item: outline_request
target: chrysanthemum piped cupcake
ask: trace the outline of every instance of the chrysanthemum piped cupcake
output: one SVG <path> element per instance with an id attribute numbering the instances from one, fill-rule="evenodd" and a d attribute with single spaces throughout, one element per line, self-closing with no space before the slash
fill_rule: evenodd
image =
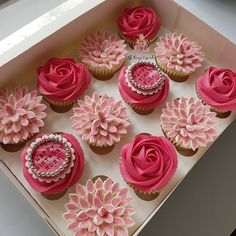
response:
<path id="1" fill-rule="evenodd" d="M 168 77 L 164 74 L 158 66 L 153 63 L 145 61 L 141 62 L 135 63 L 129 66 L 124 66 L 121 71 L 119 77 L 119 91 L 124 101 L 130 105 L 136 113 L 143 115 L 149 114 L 157 107 L 163 103 L 167 96 L 169 91 L 169 81 Z"/>
<path id="2" fill-rule="evenodd" d="M 127 127 L 129 126 L 128 117 L 126 113 L 126 107 L 122 105 L 122 101 L 115 101 L 114 97 L 109 97 L 105 95 L 99 96 L 97 92 L 94 92 L 92 96 L 93 97 L 85 96 L 84 101 L 80 100 L 78 102 L 79 107 L 73 108 L 74 115 L 72 116 L 73 128 L 77 130 L 78 135 L 80 135 L 90 146 L 93 151 L 98 154 L 106 154 L 110 152 L 113 148 L 116 143 L 120 142 L 121 138 L 127 133 Z"/>
<path id="3" fill-rule="evenodd" d="M 236 72 L 229 69 L 223 68 L 219 68 L 212 66 L 210 66 L 205 73 L 200 76 L 197 82 L 196 90 L 199 97 L 203 102 L 211 106 L 212 110 L 217 113 L 217 117 L 221 118 L 225 118 L 229 116 L 231 112 L 236 110 Z"/>
<path id="4" fill-rule="evenodd" d="M 95 34 L 89 36 L 82 41 L 79 48 L 79 56 L 82 62 L 88 67 L 90 71 L 96 79 L 102 80 L 106 80 L 111 79 L 116 72 L 121 68 L 124 63 L 126 59 L 127 52 L 126 45 L 123 40 L 119 40 L 116 35 L 112 34 L 108 34 L 107 32 L 98 32 Z"/>
<path id="5" fill-rule="evenodd" d="M 121 153 L 121 157 L 120 168 L 121 174 L 125 181 L 134 189 L 136 193 L 141 199 L 146 200 L 152 200 L 156 198 L 161 190 L 170 180 L 174 174 L 176 170 L 178 162 L 177 155 L 173 144 L 166 138 L 162 136 L 154 136 L 147 134 L 138 134 L 132 142 L 125 145 L 122 149 Z"/>
<path id="6" fill-rule="evenodd" d="M 156 61 L 163 71 L 167 73 L 171 79 L 177 82 L 182 82 L 186 81 L 191 74 L 198 68 L 200 67 L 204 59 L 204 54 L 201 50 L 201 46 L 195 41 L 191 41 L 189 37 L 187 37 L 182 34 L 178 35 L 175 33 L 169 33 L 164 36 L 160 37 L 160 38 L 156 44 L 155 53 L 156 57 Z"/>
<path id="7" fill-rule="evenodd" d="M 120 36 L 126 40 L 126 41 L 130 46 L 132 48 L 135 46 L 136 42 L 139 38 L 142 35 L 148 44 L 149 44 L 155 41 L 157 37 L 158 33 L 160 29 L 160 19 L 156 12 L 151 8 L 147 8 L 142 6 L 136 6 L 138 7 L 129 8 L 124 10 L 120 17 L 118 18 L 117 23 L 119 30 Z"/>
<path id="8" fill-rule="evenodd" d="M 135 224 L 135 223 L 132 217 L 135 213 L 135 210 L 130 205 L 132 201 L 132 198 L 128 196 L 128 188 L 120 188 L 119 183 L 113 183 L 109 177 L 104 182 L 99 178 L 93 183 L 92 179 L 87 180 L 85 187 L 76 183 L 76 193 L 69 194 L 70 202 L 65 204 L 66 212 L 63 216 L 63 218 L 69 221 L 68 226 L 68 230 L 73 231 L 73 234 L 77 236 L 87 235 L 96 236 L 96 235 L 103 236 L 128 236 L 129 234 L 128 229 Z"/>
<path id="9" fill-rule="evenodd" d="M 64 133 L 59 134 L 49 134 L 39 135 L 29 146 L 25 148 L 22 154 L 21 158 L 23 165 L 23 172 L 24 176 L 28 182 L 34 190 L 40 193 L 46 198 L 50 200 L 55 200 L 63 196 L 68 188 L 79 180 L 83 172 L 84 166 L 84 156 L 83 152 L 79 143 L 73 135 Z"/>
<path id="10" fill-rule="evenodd" d="M 12 89 L 9 88 L 0 90 L 0 141 L 1 145 L 4 150 L 12 152 L 21 150 L 20 149 L 24 146 L 26 142 L 39 132 L 40 128 L 44 126 L 43 120 L 47 115 L 45 112 L 47 106 L 41 103 L 42 97 L 37 95 L 37 91 L 35 90 L 29 92 L 27 86 L 22 88 L 18 88 Z"/>
<path id="11" fill-rule="evenodd" d="M 52 109 L 57 112 L 63 113 L 70 110 L 76 100 L 80 98 L 84 94 L 88 87 L 90 83 L 91 77 L 89 71 L 84 64 L 75 62 L 75 60 L 71 58 L 52 58 L 43 66 L 38 68 L 37 73 L 38 80 L 37 83 L 38 90 L 49 103 Z"/>
<path id="12" fill-rule="evenodd" d="M 177 151 L 183 155 L 188 156 L 194 155 L 197 152 L 198 148 L 204 147 L 210 142 L 212 142 L 218 133 L 215 127 L 216 123 L 217 125 L 216 113 L 210 110 L 210 106 L 202 104 L 201 100 L 197 100 L 192 97 L 188 99 L 183 97 L 179 98 L 176 98 L 171 101 L 166 103 L 166 107 L 162 109 L 162 114 L 160 119 L 162 129 L 165 135 L 176 147 Z"/>

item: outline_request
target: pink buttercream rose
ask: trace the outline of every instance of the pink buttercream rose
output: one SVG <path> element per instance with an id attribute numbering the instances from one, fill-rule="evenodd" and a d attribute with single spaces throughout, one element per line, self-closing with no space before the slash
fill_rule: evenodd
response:
<path id="1" fill-rule="evenodd" d="M 43 66 L 38 68 L 37 72 L 38 80 L 38 89 L 41 94 L 47 97 L 52 100 L 56 101 L 69 102 L 73 102 L 79 98 L 85 91 L 88 87 L 90 83 L 91 77 L 89 72 L 87 68 L 81 63 L 76 63 L 74 59 L 70 58 L 65 58 L 61 59 L 57 58 L 52 58 Z"/>
<path id="2" fill-rule="evenodd" d="M 143 192 L 153 192 L 160 189 L 166 185 L 176 171 L 178 161 L 176 152 L 174 147 L 172 143 L 166 138 L 162 136 L 151 136 L 143 134 L 139 134 L 132 142 L 125 145 L 122 149 L 120 170 L 122 175 L 126 182 L 130 184 L 135 188 Z"/>
<path id="3" fill-rule="evenodd" d="M 155 13 L 153 9 L 140 6 L 132 8 L 128 9 L 125 9 L 123 13 L 119 18 L 117 22 L 121 33 L 126 37 L 131 40 L 135 40 L 139 38 L 139 35 L 143 35 L 145 39 L 150 39 L 154 38 L 159 31 L 160 29 L 160 21 L 159 16 Z"/>
<path id="4" fill-rule="evenodd" d="M 201 99 L 214 108 L 215 108 L 222 111 L 227 111 L 236 110 L 236 74 L 235 72 L 230 70 L 231 69 L 221 69 L 216 67 L 210 66 L 206 72 L 201 76 L 200 77 L 197 82 L 197 90 L 199 95 Z"/>

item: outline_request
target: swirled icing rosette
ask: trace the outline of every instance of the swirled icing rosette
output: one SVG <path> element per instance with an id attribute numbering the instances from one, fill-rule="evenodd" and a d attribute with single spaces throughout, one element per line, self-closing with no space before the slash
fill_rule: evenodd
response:
<path id="1" fill-rule="evenodd" d="M 177 150 L 183 154 L 188 155 L 192 155 L 196 152 L 199 147 L 204 147 L 216 137 L 218 133 L 215 127 L 216 123 L 217 125 L 216 113 L 210 110 L 210 106 L 202 104 L 202 102 L 191 97 L 189 99 L 181 97 L 182 98 L 176 98 L 171 101 L 166 103 L 166 107 L 162 109 L 161 122 L 162 129 L 164 133 L 169 140 L 174 143 L 177 148 Z"/>
<path id="2" fill-rule="evenodd" d="M 155 193 L 161 190 L 170 180 L 174 174 L 176 170 L 178 161 L 176 152 L 174 146 L 167 138 L 160 136 L 155 136 L 144 134 L 138 134 L 132 142 L 125 145 L 122 149 L 121 153 L 121 157 L 120 168 L 121 174 L 127 183 L 137 190 L 141 192 L 150 194 Z"/>
<path id="3" fill-rule="evenodd" d="M 229 69 L 222 68 L 218 68 L 213 66 L 210 66 L 205 73 L 200 76 L 197 82 L 197 92 L 200 99 L 207 104 L 211 106 L 214 111 L 217 112 L 218 116 L 223 118 L 229 115 L 231 111 L 236 110 L 236 72 Z"/>
<path id="4" fill-rule="evenodd" d="M 108 34 L 107 32 L 98 32 L 85 38 L 81 43 L 79 49 L 79 55 L 82 61 L 89 69 L 92 74 L 93 74 L 95 78 L 102 80 L 108 80 L 118 71 L 125 61 L 127 53 L 126 46 L 123 40 L 119 40 L 116 35 L 112 34 Z"/>
<path id="5" fill-rule="evenodd" d="M 119 78 L 119 91 L 123 99 L 129 104 L 130 104 L 135 111 L 140 114 L 148 114 L 152 112 L 154 108 L 162 104 L 166 98 L 168 94 L 169 88 L 169 82 L 168 78 L 161 70 L 158 66 L 153 63 L 145 61 L 141 61 L 128 66 L 124 66 L 121 71 Z"/>
<path id="6" fill-rule="evenodd" d="M 51 195 L 60 193 L 66 190 L 70 186 L 76 183 L 81 176 L 83 171 L 84 165 L 84 157 L 83 152 L 78 142 L 73 135 L 67 134 L 61 133 L 63 134 L 46 134 L 38 136 L 35 141 L 31 143 L 29 147 L 25 148 L 22 154 L 23 169 L 23 173 L 26 179 L 34 190 L 35 190 L 46 195 Z"/>
<path id="7" fill-rule="evenodd" d="M 66 212 L 63 216 L 63 218 L 69 221 L 68 229 L 74 233 L 74 236 L 88 235 L 93 236 L 129 236 L 128 229 L 135 224 L 135 223 L 132 217 L 135 213 L 134 209 L 130 205 L 132 198 L 128 196 L 128 188 L 120 188 L 119 183 L 113 183 L 111 179 L 107 178 L 104 182 L 99 178 L 93 183 L 92 179 L 87 180 L 85 187 L 76 183 L 76 193 L 69 194 L 70 202 L 65 204 Z"/>
<path id="8" fill-rule="evenodd" d="M 197 68 L 201 67 L 204 58 L 204 54 L 201 49 L 201 46 L 195 41 L 190 40 L 190 38 L 182 34 L 178 35 L 175 33 L 169 33 L 164 36 L 160 37 L 156 44 L 155 52 L 156 56 L 156 60 L 158 64 L 170 77 L 172 79 L 178 82 L 182 82 L 186 80 Z"/>

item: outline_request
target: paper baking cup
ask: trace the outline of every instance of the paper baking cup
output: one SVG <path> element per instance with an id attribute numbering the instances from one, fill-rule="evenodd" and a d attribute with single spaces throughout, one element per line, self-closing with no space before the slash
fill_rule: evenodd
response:
<path id="1" fill-rule="evenodd" d="M 41 193 L 41 195 L 45 198 L 49 200 L 57 200 L 61 198 L 66 194 L 67 190 L 67 189 L 62 192 L 53 194 L 49 194 Z"/>
<path id="2" fill-rule="evenodd" d="M 49 103 L 49 104 L 52 110 L 58 113 L 64 113 L 70 110 L 73 106 L 75 102 L 66 102 L 58 101 L 54 101 L 46 97 L 43 98 Z"/>
<path id="3" fill-rule="evenodd" d="M 93 144 L 89 144 L 92 151 L 97 154 L 101 155 L 105 155 L 110 153 L 114 148 L 115 144 L 114 144 L 111 146 L 97 146 Z"/>

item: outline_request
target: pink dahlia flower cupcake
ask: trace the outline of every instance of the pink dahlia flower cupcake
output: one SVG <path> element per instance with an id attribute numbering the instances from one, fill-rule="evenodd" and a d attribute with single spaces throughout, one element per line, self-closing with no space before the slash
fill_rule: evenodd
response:
<path id="1" fill-rule="evenodd" d="M 105 95 L 99 96 L 95 91 L 92 96 L 93 97 L 85 96 L 84 101 L 80 100 L 78 101 L 79 107 L 73 108 L 74 114 L 72 117 L 72 121 L 73 123 L 72 127 L 76 129 L 78 134 L 88 143 L 93 151 L 98 154 L 106 154 L 110 152 L 113 148 L 116 143 L 120 142 L 121 138 L 127 133 L 127 127 L 129 126 L 128 117 L 126 113 L 126 107 L 123 106 L 121 101 L 115 101 L 114 97 L 109 97 Z"/>
<path id="2" fill-rule="evenodd" d="M 125 145 L 122 149 L 121 153 L 121 157 L 120 168 L 121 174 L 126 182 L 133 188 L 134 188 L 137 195 L 144 200 L 152 200 L 157 197 L 160 191 L 170 180 L 174 174 L 176 170 L 178 161 L 176 152 L 174 146 L 167 138 L 160 136 L 152 136 L 148 134 L 138 134 L 132 142 Z"/>
<path id="3" fill-rule="evenodd" d="M 122 15 L 118 18 L 117 22 L 119 30 L 121 37 L 125 39 L 128 44 L 133 48 L 140 36 L 141 35 L 143 35 L 148 44 L 149 44 L 155 41 L 157 37 L 158 33 L 160 29 L 160 19 L 156 12 L 151 8 L 147 8 L 142 6 L 137 6 L 137 7 L 126 9 L 123 11 Z"/>
<path id="4" fill-rule="evenodd" d="M 162 109 L 161 122 L 161 126 L 163 131 L 166 136 L 176 147 L 178 152 L 186 156 L 190 156 L 196 153 L 199 148 L 204 147 L 216 137 L 218 133 L 215 127 L 217 123 L 216 114 L 215 112 L 211 112 L 210 107 L 202 104 L 200 100 L 197 100 L 192 97 L 188 99 L 182 97 L 180 98 L 176 98 L 171 101 L 166 103 L 166 107 Z"/>
<path id="5" fill-rule="evenodd" d="M 156 56 L 156 61 L 163 71 L 167 73 L 171 79 L 177 82 L 183 82 L 188 79 L 188 78 L 196 69 L 200 67 L 204 59 L 204 54 L 201 50 L 201 46 L 195 41 L 191 41 L 189 37 L 187 37 L 182 34 L 178 35 L 175 33 L 168 33 L 164 37 L 160 37 L 159 41 L 156 44 L 155 52 Z"/>
<path id="6" fill-rule="evenodd" d="M 205 103 L 211 106 L 212 110 L 217 113 L 217 117 L 224 118 L 229 116 L 231 112 L 236 110 L 236 72 L 229 69 L 221 68 L 210 66 L 204 74 L 200 76 L 197 82 L 197 92 L 200 99 Z"/>
<path id="7" fill-rule="evenodd" d="M 52 58 L 43 66 L 38 68 L 37 72 L 38 80 L 38 90 L 44 97 L 49 103 L 52 109 L 57 112 L 65 112 L 71 109 L 75 101 L 83 95 L 87 89 L 90 83 L 91 77 L 89 72 L 85 66 L 81 63 L 77 63 L 71 58 L 61 58 L 63 59 L 56 58 Z"/>
<path id="8" fill-rule="evenodd" d="M 158 66 L 152 63 L 148 62 L 139 62 L 128 66 L 124 66 L 120 72 L 119 81 L 119 91 L 122 97 L 133 109 L 133 110 L 139 114 L 144 115 L 150 114 L 154 109 L 162 104 L 166 98 L 168 94 L 169 90 L 169 80 L 167 76 L 162 72 Z"/>
<path id="9" fill-rule="evenodd" d="M 29 92 L 27 87 L 21 87 L 23 88 L 9 89 L 11 88 L 4 89 L 0 89 L 0 141 L 2 148 L 8 151 L 18 151 L 24 146 L 26 142 L 39 132 L 40 128 L 44 126 L 43 120 L 47 115 L 44 111 L 46 110 L 47 106 L 41 103 L 42 97 L 37 95 L 37 91 L 35 90 Z"/>
<path id="10" fill-rule="evenodd" d="M 76 193 L 68 195 L 70 199 L 69 203 L 65 204 L 66 212 L 63 216 L 63 218 L 69 221 L 68 229 L 73 232 L 75 236 L 85 235 L 96 236 L 119 236 L 129 236 L 128 229 L 135 224 L 135 223 L 132 217 L 135 213 L 135 210 L 130 205 L 132 201 L 132 198 L 128 196 L 128 188 L 120 188 L 119 183 L 113 183 L 111 179 L 107 178 L 104 182 L 99 177 L 94 184 L 90 178 L 87 182 L 85 187 L 76 183 Z"/>
<path id="11" fill-rule="evenodd" d="M 68 188 L 79 180 L 83 172 L 84 168 L 84 156 L 83 152 L 79 143 L 73 135 L 64 133 L 59 134 L 46 134 L 38 136 L 29 146 L 25 148 L 22 154 L 21 158 L 23 165 L 23 172 L 24 176 L 30 185 L 33 189 L 41 194 L 48 199 L 53 200 L 57 199 L 63 196 Z"/>
<path id="12" fill-rule="evenodd" d="M 82 41 L 80 45 L 79 51 L 79 55 L 83 63 L 88 67 L 90 71 L 96 79 L 103 80 L 107 80 L 112 78 L 115 73 L 119 70 L 124 63 L 126 59 L 127 52 L 126 45 L 123 40 L 119 40 L 116 35 L 112 34 L 108 34 L 107 32 L 98 32 L 95 34 L 89 36 Z"/>

